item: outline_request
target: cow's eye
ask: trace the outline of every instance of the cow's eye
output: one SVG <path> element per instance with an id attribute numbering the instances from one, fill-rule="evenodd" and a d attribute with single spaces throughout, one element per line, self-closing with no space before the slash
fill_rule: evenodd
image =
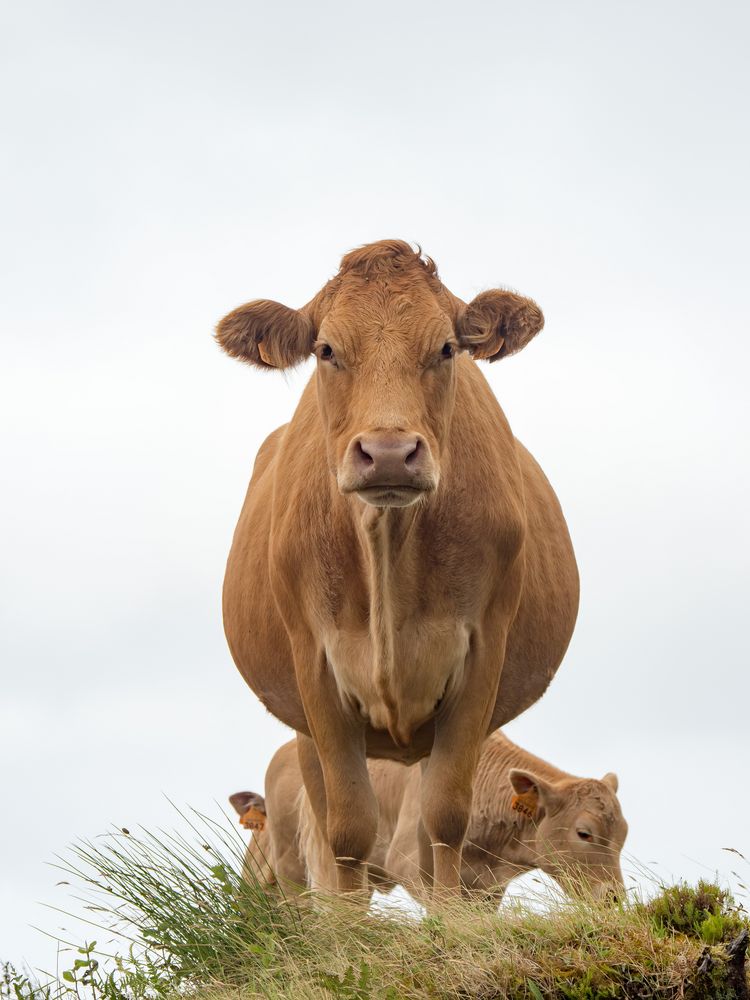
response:
<path id="1" fill-rule="evenodd" d="M 334 352 L 330 345 L 326 344 L 321 344 L 318 349 L 318 357 L 324 361 L 335 362 Z"/>
<path id="2" fill-rule="evenodd" d="M 446 342 L 443 347 L 441 351 L 441 357 L 445 359 L 449 359 L 453 357 L 455 352 L 454 347 L 450 342 Z"/>
<path id="3" fill-rule="evenodd" d="M 590 841 L 593 839 L 593 835 L 587 830 L 580 829 L 576 831 L 579 838 L 585 841 Z"/>

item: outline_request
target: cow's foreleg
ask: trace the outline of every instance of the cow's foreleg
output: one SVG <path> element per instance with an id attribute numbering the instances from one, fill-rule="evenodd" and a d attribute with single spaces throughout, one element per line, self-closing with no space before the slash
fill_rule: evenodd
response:
<path id="1" fill-rule="evenodd" d="M 346 716 L 340 703 L 338 692 L 325 667 L 321 670 L 323 683 L 308 686 L 302 695 L 313 741 L 302 738 L 297 745 L 303 777 L 317 818 L 326 835 L 337 864 L 337 889 L 343 893 L 366 889 L 366 863 L 375 842 L 378 819 L 378 804 L 370 783 L 366 760 L 364 726 Z"/>
<path id="2" fill-rule="evenodd" d="M 321 830 L 325 831 L 327 827 L 327 811 L 324 778 L 314 741 L 308 736 L 298 733 L 296 739 L 298 759 L 303 780 L 308 797 L 312 806 L 313 812 Z"/>
<path id="3" fill-rule="evenodd" d="M 363 736 L 358 752 L 352 752 L 354 747 L 347 747 L 348 753 L 339 753 L 328 759 L 322 757 L 321 761 L 324 773 L 327 798 L 327 827 L 328 839 L 337 864 L 337 887 L 340 892 L 358 891 L 367 888 L 367 875 L 366 862 L 373 848 L 377 831 L 378 817 L 378 805 L 370 784 L 366 761 Z"/>
<path id="4" fill-rule="evenodd" d="M 452 760 L 450 755 L 438 754 L 433 750 L 431 762 L 423 780 L 422 793 L 422 819 L 432 847 L 433 861 L 433 890 L 435 894 L 456 894 L 460 892 L 461 852 L 470 817 L 473 769 L 470 765 L 476 761 L 472 750 L 469 757 L 459 762 Z"/>
<path id="5" fill-rule="evenodd" d="M 494 676 L 488 671 L 483 679 L 475 661 L 466 665 L 473 675 L 474 686 L 470 697 L 463 697 L 446 706 L 445 711 L 437 718 L 433 748 L 422 776 L 421 789 L 421 811 L 423 824 L 432 845 L 433 859 L 433 893 L 438 894 L 458 894 L 460 890 L 461 859 L 463 843 L 470 818 L 474 778 L 483 742 L 486 736 L 495 702 L 499 671 Z"/>
<path id="6" fill-rule="evenodd" d="M 298 836 L 298 845 L 304 864 L 307 886 L 313 890 L 331 892 L 336 891 L 336 869 L 327 836 L 327 815 L 324 779 L 315 744 L 311 738 L 298 733 L 296 742 L 299 763 L 304 785 L 304 797 L 300 801 Z"/>

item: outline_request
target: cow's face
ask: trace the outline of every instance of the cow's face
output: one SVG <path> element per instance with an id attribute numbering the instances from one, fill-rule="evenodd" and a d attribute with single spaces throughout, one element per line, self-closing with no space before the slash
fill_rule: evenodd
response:
<path id="1" fill-rule="evenodd" d="M 467 307 L 439 283 L 434 266 L 400 241 L 383 241 L 345 256 L 339 274 L 306 307 L 298 311 L 267 300 L 254 301 L 232 312 L 217 326 L 217 338 L 226 352 L 261 367 L 288 367 L 313 352 L 317 360 L 316 390 L 325 434 L 329 466 L 340 490 L 376 507 L 399 507 L 411 505 L 437 488 L 454 405 L 458 365 L 471 363 L 460 352 L 469 351 L 477 358 L 495 359 L 517 351 L 543 326 L 542 314 L 533 302 L 511 293 L 494 290 L 480 294 Z"/>
<path id="2" fill-rule="evenodd" d="M 515 769 L 510 772 L 510 780 L 516 794 L 513 805 L 531 817 L 536 826 L 536 847 L 539 867 L 552 876 L 568 891 L 586 891 L 600 898 L 610 894 L 620 896 L 623 884 L 619 858 L 628 830 L 617 796 L 617 777 L 610 773 L 601 780 L 587 779 L 565 779 L 558 781 L 548 781 L 530 772 Z"/>
<path id="3" fill-rule="evenodd" d="M 341 296 L 319 326 L 314 348 L 317 359 L 317 395 L 326 433 L 329 464 L 342 494 L 356 494 L 362 501 L 377 506 L 406 506 L 437 489 L 441 460 L 454 406 L 457 356 L 461 348 L 452 320 L 427 290 L 414 289 L 412 295 L 383 300 L 375 291 L 364 286 L 359 295 Z"/>

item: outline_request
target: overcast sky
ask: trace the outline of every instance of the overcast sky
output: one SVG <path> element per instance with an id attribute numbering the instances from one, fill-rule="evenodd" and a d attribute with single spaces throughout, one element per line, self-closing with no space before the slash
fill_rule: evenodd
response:
<path id="1" fill-rule="evenodd" d="M 546 313 L 546 329 L 521 355 L 484 369 L 517 435 L 543 464 L 567 515 L 582 574 L 581 612 L 569 653 L 545 699 L 507 729 L 512 739 L 577 775 L 619 772 L 630 855 L 667 878 L 750 871 L 722 848 L 750 849 L 748 793 L 748 361 L 748 33 L 746 5 L 679 2 L 381 3 L 136 2 L 45 2 L 5 5 L 2 26 L 2 360 L 0 765 L 2 772 L 0 958 L 54 966 L 54 945 L 29 927 L 72 926 L 37 903 L 74 907 L 47 863 L 77 837 L 93 837 L 112 823 L 151 827 L 176 821 L 163 795 L 208 811 L 239 788 L 261 789 L 267 760 L 289 733 L 264 712 L 233 666 L 222 633 L 220 599 L 223 568 L 255 452 L 262 439 L 291 414 L 310 368 L 285 376 L 254 372 L 221 355 L 210 337 L 215 321 L 242 301 L 263 296 L 300 306 L 335 272 L 341 253 L 364 242 L 391 236 L 419 242 L 461 298 L 500 284 L 536 298 Z"/>

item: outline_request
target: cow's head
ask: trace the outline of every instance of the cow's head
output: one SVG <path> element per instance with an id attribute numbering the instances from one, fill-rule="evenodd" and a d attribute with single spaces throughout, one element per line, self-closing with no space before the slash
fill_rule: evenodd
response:
<path id="1" fill-rule="evenodd" d="M 508 775 L 514 792 L 513 807 L 534 821 L 536 828 L 536 849 L 538 856 L 538 867 L 552 876 L 568 890 L 583 889 L 597 896 L 621 893 L 623 882 L 620 864 L 620 855 L 628 830 L 617 796 L 618 781 L 616 775 L 608 773 L 601 780 L 572 778 L 549 780 L 527 770 L 512 769 Z"/>
<path id="2" fill-rule="evenodd" d="M 458 365 L 472 363 L 460 354 L 467 351 L 476 359 L 496 360 L 519 350 L 543 327 L 543 315 L 534 302 L 508 291 L 486 290 L 466 305 L 441 285 L 434 263 L 402 241 L 383 241 L 354 250 L 343 258 L 339 272 L 303 309 L 295 310 L 270 300 L 256 300 L 234 310 L 218 324 L 216 338 L 226 353 L 262 368 L 288 368 L 314 353 L 317 359 L 317 395 L 326 433 L 328 461 L 341 490 L 377 507 L 406 506 L 436 489 L 453 409 Z"/>

